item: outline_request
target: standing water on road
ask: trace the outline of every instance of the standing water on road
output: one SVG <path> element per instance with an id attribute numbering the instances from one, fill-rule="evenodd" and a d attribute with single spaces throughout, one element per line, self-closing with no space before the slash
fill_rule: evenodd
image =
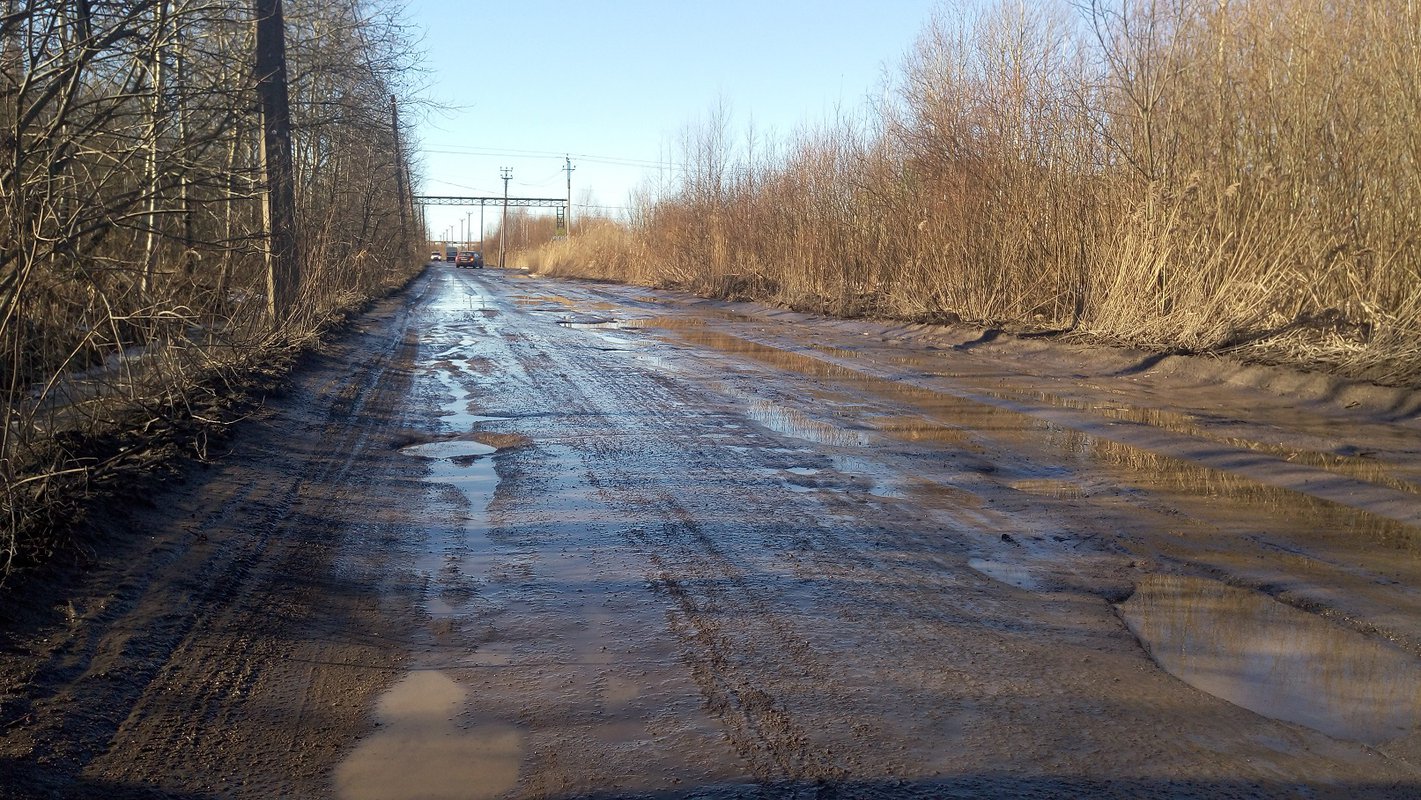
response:
<path id="1" fill-rule="evenodd" d="M 1176 430 L 1118 397 L 1057 404 L 1020 399 L 998 383 L 1010 366 L 982 361 L 983 382 L 957 373 L 973 364 L 963 350 L 923 352 L 913 362 L 848 328 L 679 309 L 673 316 L 634 290 L 566 284 L 497 273 L 432 275 L 411 417 L 424 435 L 400 439 L 401 453 L 428 465 L 427 524 L 410 536 L 411 601 L 428 624 L 412 626 L 409 667 L 374 709 L 380 724 L 336 773 L 343 796 L 783 796 L 830 785 L 846 797 L 1063 795 L 1292 797 L 1328 785 L 1346 797 L 1410 775 L 1418 720 L 1414 625 L 1407 618 L 1412 493 L 1227 441 L 1232 432 Z M 1241 585 L 1286 585 L 1298 605 L 1321 597 L 1401 642 L 1219 584 L 1158 577 L 1205 572 Z M 1137 586 L 1128 603 L 1104 603 Z"/>
<path id="2" fill-rule="evenodd" d="M 1377 745 L 1408 734 L 1421 720 L 1421 668 L 1410 655 L 1259 594 L 1206 579 L 1156 574 L 1144 580 L 1132 597 L 1118 608 L 1129 627 L 1163 668 L 1198 689 L 1263 715 L 1304 725 L 1335 737 Z"/>
<path id="3" fill-rule="evenodd" d="M 517 784 L 522 739 L 516 727 L 476 714 L 464 685 L 442 669 L 433 649 L 380 698 L 375 714 L 381 727 L 359 745 L 335 771 L 338 794 L 345 800 L 389 800 L 393 798 L 488 798 L 500 796 Z M 469 611 L 477 596 L 477 576 L 483 572 L 489 553 L 487 509 L 499 481 L 491 458 L 499 448 L 469 438 L 453 438 L 417 443 L 401 448 L 401 453 L 429 461 L 428 483 L 450 485 L 462 496 L 467 512 L 450 526 L 434 526 L 423 553 L 415 559 L 414 570 L 425 585 L 424 604 L 436 642 Z M 487 308 L 481 295 L 466 291 L 451 302 L 435 305 L 436 310 L 463 312 L 462 318 L 428 332 L 419 367 L 447 399 L 439 402 L 435 424 L 459 437 L 473 437 L 475 425 L 501 419 L 469 413 L 470 394 L 461 381 L 470 377 L 458 359 L 467 357 L 477 340 L 462 326 Z"/>
<path id="4" fill-rule="evenodd" d="M 520 744 L 517 731 L 510 726 L 482 727 L 475 736 L 456 719 L 467 700 L 467 690 L 441 671 L 418 671 L 409 673 L 380 699 L 377 709 L 380 730 L 363 742 L 337 770 L 335 779 L 339 795 L 347 800 L 389 800 L 393 798 L 458 798 L 468 800 L 497 797 L 513 787 L 517 779 Z"/>

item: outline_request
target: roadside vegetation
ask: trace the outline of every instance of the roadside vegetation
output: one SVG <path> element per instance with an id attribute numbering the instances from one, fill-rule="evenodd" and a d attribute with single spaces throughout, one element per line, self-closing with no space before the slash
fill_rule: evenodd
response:
<path id="1" fill-rule="evenodd" d="M 1005 1 L 978 12 L 949 5 L 928 25 L 880 99 L 860 112 L 778 142 L 732 133 L 730 111 L 721 106 L 683 132 L 677 180 L 649 188 L 627 222 L 575 218 L 573 238 L 531 248 L 519 261 L 553 274 L 679 287 L 711 296 L 772 301 L 808 311 L 1075 333 L 1166 352 L 1224 352 L 1396 385 L 1421 386 L 1421 126 L 1421 2 L 1400 0 L 1359 3 L 1307 0 L 1092 0 L 1076 3 Z"/>
<path id="2" fill-rule="evenodd" d="M 288 0 L 285 10 L 301 278 L 293 311 L 277 324 L 267 315 L 263 178 L 253 64 L 254 29 L 251 4 L 166 0 L 113 3 L 30 0 L 6 3 L 0 16 L 0 386 L 6 414 L 0 445 L 0 578 L 55 545 L 48 533 L 86 488 L 118 472 L 146 469 L 154 443 L 202 458 L 207 437 L 231 420 L 234 399 L 253 375 L 269 374 L 342 311 L 406 279 L 422 262 L 423 233 L 400 185 L 409 186 L 391 111 L 391 97 L 405 95 L 415 51 L 392 11 L 374 0 L 334 3 Z"/>

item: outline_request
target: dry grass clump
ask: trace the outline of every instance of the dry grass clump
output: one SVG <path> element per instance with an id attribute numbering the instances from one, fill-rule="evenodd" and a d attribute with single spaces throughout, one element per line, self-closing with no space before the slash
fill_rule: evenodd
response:
<path id="1" fill-rule="evenodd" d="M 278 324 L 267 318 L 264 204 L 252 62 L 252 7 L 179 0 L 95 5 L 58 0 L 31 0 L 0 15 L 0 343 L 0 391 L 6 412 L 0 438 L 0 579 L 53 545 L 47 531 L 79 492 L 134 458 L 161 429 L 201 430 L 226 418 L 206 417 L 251 374 L 287 357 L 344 308 L 405 280 L 422 261 L 415 209 L 399 204 L 401 182 L 408 186 L 408 164 L 400 161 L 389 109 L 413 51 L 394 17 L 376 0 L 339 4 L 287 3 L 287 31 L 302 277 L 294 312 Z"/>
<path id="2" fill-rule="evenodd" d="M 821 312 L 1067 330 L 1162 350 L 1235 353 L 1394 384 L 1421 386 L 1421 129 L 1421 5 L 1412 0 L 1352 4 L 1286 0 L 1099 0 L 1082 4 L 1005 1 L 984 9 L 946 6 L 925 30 L 879 104 L 772 146 L 751 135 L 733 142 L 723 106 L 683 135 L 681 177 L 614 232 L 595 229 L 539 251 L 559 273 L 672 285 L 718 296 L 753 296 Z"/>

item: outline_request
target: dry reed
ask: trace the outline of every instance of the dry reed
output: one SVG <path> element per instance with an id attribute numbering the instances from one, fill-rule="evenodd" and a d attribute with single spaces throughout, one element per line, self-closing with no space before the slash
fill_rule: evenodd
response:
<path id="1" fill-rule="evenodd" d="M 983 10 L 947 6 L 929 24 L 881 101 L 863 113 L 796 136 L 782 146 L 733 142 L 724 105 L 683 135 L 681 178 L 621 223 L 603 222 L 564 242 L 531 246 L 531 262 L 556 273 L 673 286 L 722 297 L 755 297 L 826 313 L 1063 330 L 1160 350 L 1230 353 L 1391 384 L 1421 385 L 1421 117 L 1421 2 L 1386 0 L 1362 4 L 1289 0 L 1104 0 L 1079 4 L 1007 1 Z"/>

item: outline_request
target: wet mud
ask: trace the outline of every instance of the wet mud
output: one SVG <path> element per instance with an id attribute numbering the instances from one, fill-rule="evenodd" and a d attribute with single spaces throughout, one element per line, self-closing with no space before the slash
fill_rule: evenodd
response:
<path id="1" fill-rule="evenodd" d="M 1120 353 L 942 329 L 825 319 L 638 288 L 435 267 L 306 376 L 216 475 L 175 487 L 139 518 L 164 555 L 95 576 L 74 615 L 7 639 L 0 737 L 0 797 L 97 793 L 151 797 L 515 798 L 1068 797 L 1404 798 L 1421 794 L 1421 422 L 1402 414 L 1301 397 L 1240 385 L 1235 373 L 1142 368 Z"/>

